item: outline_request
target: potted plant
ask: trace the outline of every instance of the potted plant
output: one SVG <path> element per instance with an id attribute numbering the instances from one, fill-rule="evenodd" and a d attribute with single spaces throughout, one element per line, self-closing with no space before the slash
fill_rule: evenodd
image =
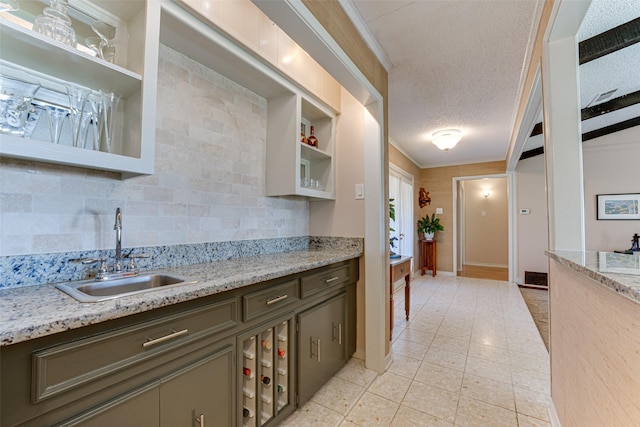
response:
<path id="1" fill-rule="evenodd" d="M 417 230 L 418 234 L 423 233 L 426 240 L 433 240 L 436 232 L 439 231 L 443 231 L 444 227 L 440 223 L 440 219 L 436 217 L 434 212 L 430 218 L 428 214 L 418 220 L 417 225 Z"/>

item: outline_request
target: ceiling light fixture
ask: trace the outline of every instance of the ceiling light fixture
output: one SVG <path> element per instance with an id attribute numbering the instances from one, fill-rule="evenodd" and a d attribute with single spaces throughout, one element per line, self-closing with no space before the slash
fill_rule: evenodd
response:
<path id="1" fill-rule="evenodd" d="M 446 152 L 452 148 L 461 140 L 462 136 L 462 132 L 457 129 L 444 129 L 435 132 L 432 136 L 433 138 L 432 142 L 440 149 Z"/>

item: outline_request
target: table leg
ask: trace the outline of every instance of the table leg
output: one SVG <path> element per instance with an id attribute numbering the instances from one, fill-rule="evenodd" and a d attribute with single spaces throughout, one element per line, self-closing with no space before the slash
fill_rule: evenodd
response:
<path id="1" fill-rule="evenodd" d="M 409 320 L 410 312 L 410 274 L 405 275 L 405 308 L 406 318 L 407 322 Z"/>

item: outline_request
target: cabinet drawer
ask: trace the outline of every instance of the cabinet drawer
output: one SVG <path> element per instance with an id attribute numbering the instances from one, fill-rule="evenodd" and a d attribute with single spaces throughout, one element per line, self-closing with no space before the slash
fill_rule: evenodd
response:
<path id="1" fill-rule="evenodd" d="M 346 282 L 350 279 L 350 269 L 348 264 L 340 267 L 322 271 L 318 273 L 305 276 L 301 278 L 302 286 L 302 297 L 305 298 L 332 286 Z"/>
<path id="2" fill-rule="evenodd" d="M 71 390 L 84 384 L 104 381 L 104 387 L 108 386 L 115 374 L 130 369 L 135 369 L 135 373 L 153 367 L 151 359 L 181 346 L 196 339 L 234 327 L 237 323 L 237 299 L 231 298 L 217 303 L 194 309 L 175 315 L 110 332 L 86 338 L 33 353 L 32 358 L 33 381 L 32 390 L 32 399 L 34 403 Z M 143 361 L 144 369 L 140 368 Z"/>
<path id="3" fill-rule="evenodd" d="M 394 282 L 404 278 L 406 275 L 410 273 L 410 269 L 411 263 L 409 259 L 408 261 L 393 267 L 392 278 Z"/>
<path id="4" fill-rule="evenodd" d="M 243 319 L 245 322 L 255 318 L 275 311 L 282 307 L 288 306 L 300 300 L 298 280 L 291 280 L 284 283 L 266 288 L 266 289 L 252 293 L 243 296 Z"/>

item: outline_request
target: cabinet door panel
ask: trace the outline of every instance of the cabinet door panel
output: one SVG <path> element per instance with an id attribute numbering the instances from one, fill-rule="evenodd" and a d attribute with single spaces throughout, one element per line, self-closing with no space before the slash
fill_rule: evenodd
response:
<path id="1" fill-rule="evenodd" d="M 122 426 L 155 427 L 159 426 L 159 389 L 157 381 L 148 385 L 135 390 L 89 411 L 68 421 L 58 425 L 58 427 L 67 427 L 76 426 L 89 427 Z"/>
<path id="2" fill-rule="evenodd" d="M 345 293 L 307 311 L 298 316 L 299 327 L 298 380 L 299 406 L 303 405 L 345 364 L 345 327 L 344 323 Z"/>
<path id="3" fill-rule="evenodd" d="M 189 366 L 161 380 L 160 393 L 160 425 L 167 427 L 191 427 L 200 425 L 195 419 L 202 416 L 206 425 L 212 425 L 229 426 L 234 424 L 235 393 L 234 380 L 234 347 L 230 345 L 195 364 Z"/>

